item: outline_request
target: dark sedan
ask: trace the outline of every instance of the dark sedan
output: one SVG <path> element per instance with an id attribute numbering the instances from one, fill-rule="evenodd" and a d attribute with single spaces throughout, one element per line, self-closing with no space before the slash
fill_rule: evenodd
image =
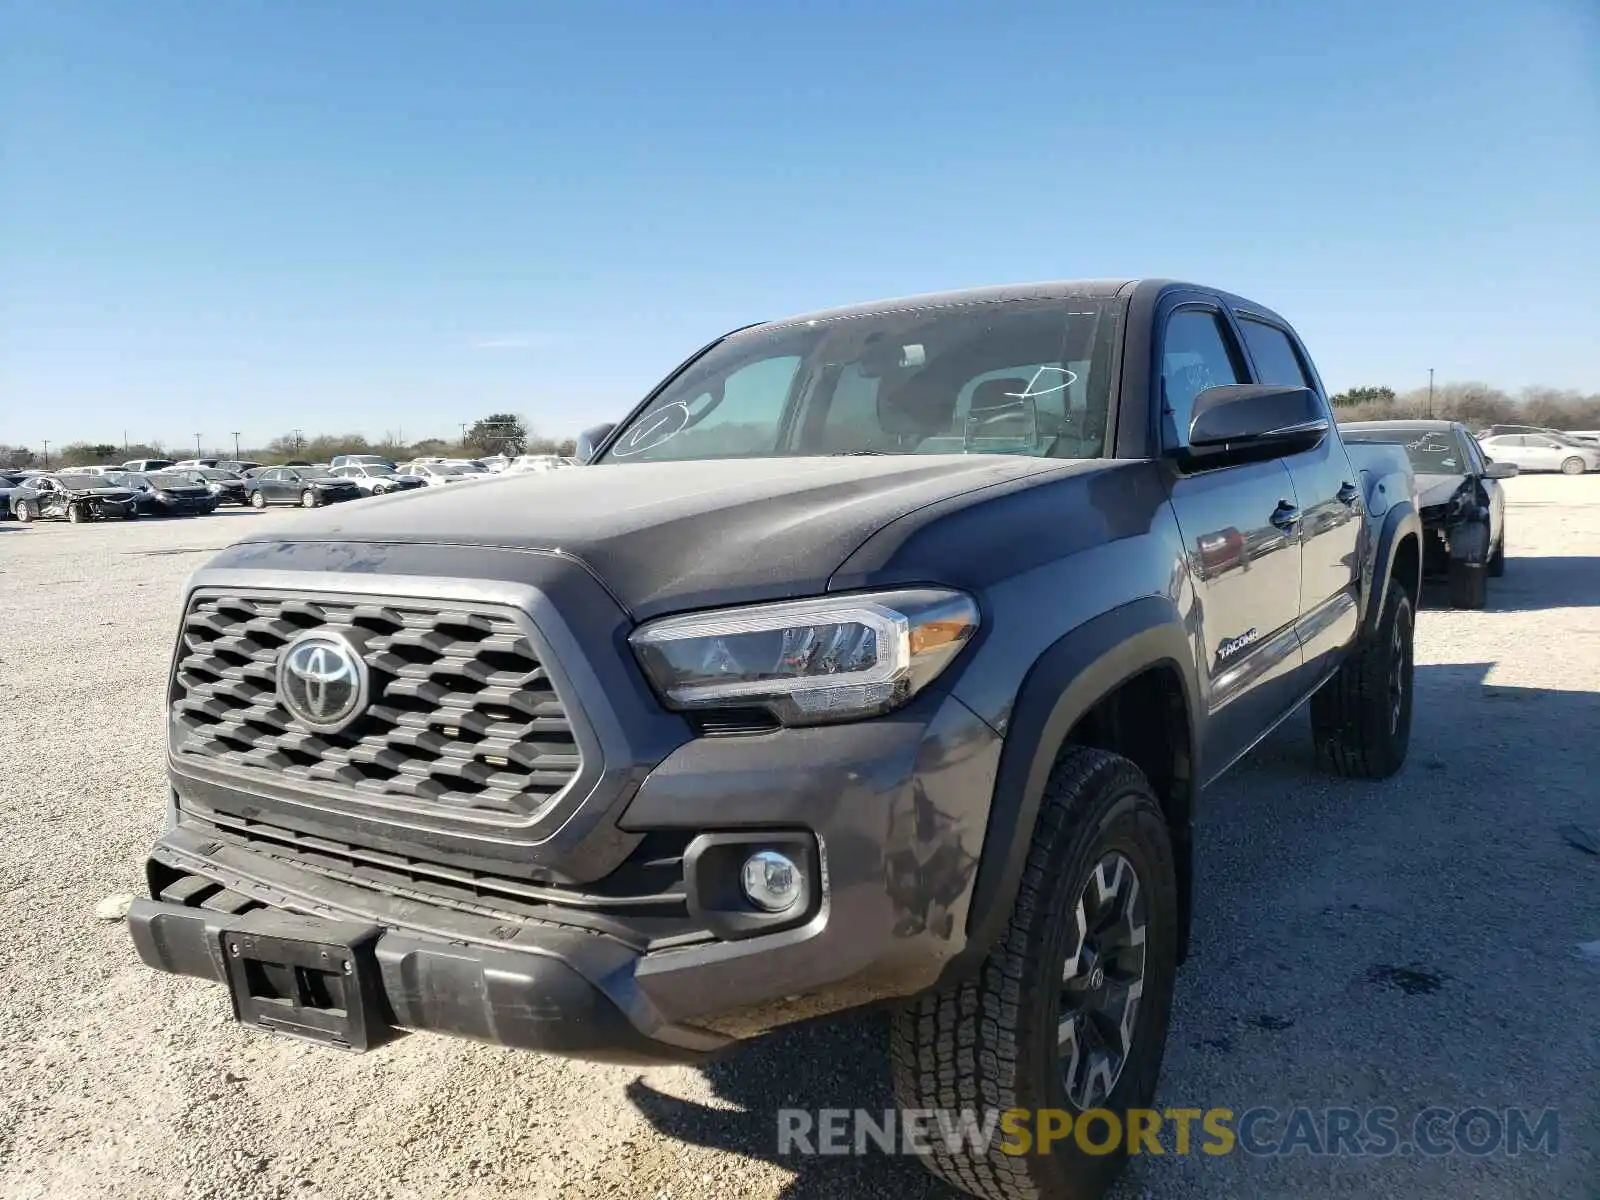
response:
<path id="1" fill-rule="evenodd" d="M 140 516 L 195 516 L 209 514 L 218 507 L 218 499 L 204 483 L 197 482 L 190 471 L 170 470 L 152 473 L 125 472 L 105 477 L 133 492 Z"/>
<path id="2" fill-rule="evenodd" d="M 335 476 L 328 468 L 281 466 L 265 469 L 246 481 L 245 490 L 252 507 L 263 508 L 274 503 L 295 504 L 309 508 L 358 498 L 364 493 L 352 480 Z"/>
<path id="3" fill-rule="evenodd" d="M 1505 573 L 1505 498 L 1498 481 L 1518 474 L 1516 465 L 1492 461 L 1462 424 L 1440 420 L 1413 420 L 1341 424 L 1340 431 L 1345 443 L 1386 443 L 1403 446 L 1413 466 L 1424 533 L 1424 573 L 1447 577 L 1450 605 L 1460 608 L 1482 608 L 1486 602 L 1487 578 Z"/>
<path id="4" fill-rule="evenodd" d="M 42 519 L 58 519 L 76 523 L 104 519 L 131 519 L 137 516 L 136 495 L 131 489 L 117 485 L 103 476 L 69 473 L 33 475 L 11 490 L 9 502 L 12 515 L 24 522 Z"/>
<path id="5" fill-rule="evenodd" d="M 190 469 L 179 472 L 205 487 L 217 500 L 219 505 L 230 504 L 244 506 L 250 504 L 246 489 L 246 478 L 236 471 L 219 467 Z"/>

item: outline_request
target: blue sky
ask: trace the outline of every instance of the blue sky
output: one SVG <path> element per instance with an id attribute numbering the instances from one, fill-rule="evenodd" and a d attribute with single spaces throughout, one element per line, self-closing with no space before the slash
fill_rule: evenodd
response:
<path id="1" fill-rule="evenodd" d="M 541 433 L 564 434 L 623 412 L 686 353 L 728 327 L 830 304 L 957 286 L 1075 276 L 1169 274 L 1226 286 L 1276 307 L 1299 326 L 1331 387 L 1468 379 L 1600 389 L 1600 9 L 1592 0 L 1143 3 L 1132 5 L 813 1 L 798 3 L 402 2 L 311 6 L 0 0 L 0 442 L 147 439 L 259 442 L 288 429 L 443 435 L 494 409 L 521 411 Z"/>

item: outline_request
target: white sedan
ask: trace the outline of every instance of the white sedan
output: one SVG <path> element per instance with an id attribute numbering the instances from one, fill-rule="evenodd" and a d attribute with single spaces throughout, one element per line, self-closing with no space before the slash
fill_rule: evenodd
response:
<path id="1" fill-rule="evenodd" d="M 475 470 L 463 464 L 440 462 L 438 463 L 416 463 L 406 466 L 398 473 L 398 477 L 407 477 L 419 479 L 428 486 L 439 486 L 466 481 L 490 479 L 494 478 L 493 474 Z"/>
<path id="2" fill-rule="evenodd" d="M 1480 439 L 1479 443 L 1485 454 L 1494 460 L 1513 463 L 1522 471 L 1556 471 L 1570 475 L 1600 470 L 1600 447 L 1591 446 L 1572 440 L 1562 440 L 1546 434 L 1526 433 L 1504 433 Z"/>

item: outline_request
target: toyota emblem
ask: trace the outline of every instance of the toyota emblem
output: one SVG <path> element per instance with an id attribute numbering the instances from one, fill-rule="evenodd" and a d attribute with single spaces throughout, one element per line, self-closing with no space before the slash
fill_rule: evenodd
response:
<path id="1" fill-rule="evenodd" d="M 369 696 L 369 673 L 364 661 L 353 645 L 338 634 L 314 631 L 302 635 L 289 644 L 280 655 L 277 671 L 277 690 L 279 699 L 290 714 L 302 724 L 317 732 L 330 733 L 342 730 L 366 709 Z"/>

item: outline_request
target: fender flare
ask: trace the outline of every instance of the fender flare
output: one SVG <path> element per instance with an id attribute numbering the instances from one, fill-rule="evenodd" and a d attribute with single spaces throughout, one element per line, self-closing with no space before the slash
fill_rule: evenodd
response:
<path id="1" fill-rule="evenodd" d="M 1400 543 L 1408 534 L 1414 538 L 1417 546 L 1417 565 L 1415 578 L 1406 581 L 1415 600 L 1420 599 L 1423 549 L 1423 530 L 1419 515 L 1411 501 L 1407 499 L 1396 503 L 1385 512 L 1374 550 L 1371 572 L 1367 579 L 1368 602 L 1363 616 L 1362 629 L 1364 635 L 1374 631 L 1387 599 L 1388 589 L 1392 580 L 1395 556 Z"/>
<path id="2" fill-rule="evenodd" d="M 1183 680 L 1191 754 L 1198 758 L 1201 697 L 1190 639 L 1175 603 L 1168 597 L 1148 597 L 1128 603 L 1083 623 L 1057 640 L 1038 657 L 1023 680 L 1007 722 L 983 849 L 968 911 L 966 946 L 946 973 L 946 978 L 978 963 L 1006 928 L 1025 864 L 1046 783 L 1066 737 L 1083 716 L 1120 685 L 1154 667 L 1172 666 Z M 1192 874 L 1188 860 L 1194 787 L 1174 808 L 1173 834 L 1183 912 L 1187 915 Z"/>

